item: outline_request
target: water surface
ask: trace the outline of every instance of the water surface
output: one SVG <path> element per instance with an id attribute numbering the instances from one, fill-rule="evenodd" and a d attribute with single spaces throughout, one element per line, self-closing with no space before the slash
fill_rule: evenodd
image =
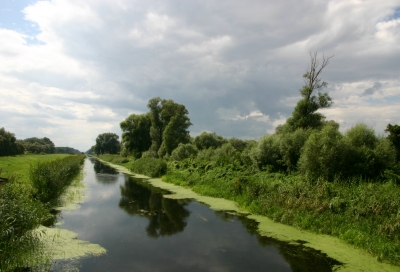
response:
<path id="1" fill-rule="evenodd" d="M 87 257 L 76 260 L 59 262 L 54 265 L 54 270 L 65 268 L 77 268 L 81 271 L 312 271 L 332 271 L 331 266 L 338 263 L 315 250 L 298 245 L 293 245 L 258 235 L 256 222 L 243 216 L 212 210 L 206 206 L 190 199 L 179 200 L 162 197 L 169 192 L 151 186 L 145 180 L 133 178 L 97 161 L 93 157 L 85 161 L 85 182 L 89 187 L 87 199 L 78 210 L 63 211 L 59 217 L 64 223 L 61 227 L 78 233 L 79 239 L 98 244 L 107 249 L 107 254 L 97 257 Z"/>

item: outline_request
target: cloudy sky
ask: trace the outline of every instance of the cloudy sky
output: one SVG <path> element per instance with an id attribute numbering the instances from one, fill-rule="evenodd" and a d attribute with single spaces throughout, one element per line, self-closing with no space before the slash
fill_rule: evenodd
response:
<path id="1" fill-rule="evenodd" d="M 147 100 L 157 96 L 186 105 L 193 125 L 189 128 L 193 137 L 204 131 L 215 132 L 225 137 L 258 138 L 267 133 L 273 133 L 276 126 L 286 121 L 300 97 L 299 90 L 304 83 L 302 77 L 308 66 L 310 52 L 318 51 L 320 57 L 334 55 L 320 77 L 329 83 L 327 90 L 335 103 L 332 107 L 322 111 L 327 117 L 340 123 L 342 132 L 362 121 L 381 134 L 388 123 L 399 124 L 400 102 L 400 0 L 289 0 L 277 1 L 269 0 L 251 1 L 179 0 L 56 0 L 46 1 L 24 0 L 0 0 L 0 126 L 15 134 L 18 139 L 33 137 L 48 137 L 58 146 L 69 146 L 85 151 L 93 145 L 98 134 L 106 132 L 121 134 L 119 123 L 131 114 L 147 112 Z"/>

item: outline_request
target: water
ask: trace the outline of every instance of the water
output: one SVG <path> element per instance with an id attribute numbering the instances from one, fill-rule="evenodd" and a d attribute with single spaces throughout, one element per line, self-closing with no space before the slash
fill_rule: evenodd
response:
<path id="1" fill-rule="evenodd" d="M 99 257 L 86 257 L 78 260 L 57 262 L 54 266 L 54 270 L 65 268 L 77 268 L 82 271 L 246 271 L 332 271 L 331 266 L 338 263 L 314 250 L 297 245 L 292 245 L 258 235 L 256 222 L 245 217 L 223 212 L 217 212 L 200 203 L 188 199 L 182 200 L 163 198 L 168 192 L 151 186 L 144 181 L 118 172 L 90 157 L 85 163 L 85 182 L 89 187 L 87 199 L 78 210 L 63 211 L 59 219 L 64 221 L 63 228 L 77 232 L 80 239 L 98 244 L 107 249 L 107 254 Z"/>

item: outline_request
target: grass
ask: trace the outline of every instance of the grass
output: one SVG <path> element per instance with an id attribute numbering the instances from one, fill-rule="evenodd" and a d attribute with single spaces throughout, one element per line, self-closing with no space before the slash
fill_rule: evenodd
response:
<path id="1" fill-rule="evenodd" d="M 0 177 L 7 178 L 13 177 L 17 177 L 19 182 L 29 182 L 29 170 L 31 165 L 40 162 L 49 161 L 64 158 L 71 155 L 67 154 L 55 154 L 41 155 L 31 154 L 29 155 L 24 155 L 10 156 L 0 157 L 0 171 L 1 169 Z"/>
<path id="2" fill-rule="evenodd" d="M 25 267 L 29 266 L 33 263 L 39 264 L 49 262 L 50 253 L 41 250 L 40 238 L 33 231 L 40 225 L 51 221 L 53 217 L 50 213 L 51 206 L 48 201 L 58 197 L 79 172 L 84 156 L 58 155 L 27 155 L 8 157 L 0 157 L 0 165 L 3 170 L 2 177 L 9 178 L 9 181 L 2 185 L 0 189 L 0 271 L 18 271 Z"/>

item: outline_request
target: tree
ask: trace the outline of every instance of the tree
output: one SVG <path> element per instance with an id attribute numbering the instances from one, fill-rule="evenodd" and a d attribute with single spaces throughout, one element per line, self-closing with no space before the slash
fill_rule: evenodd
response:
<path id="1" fill-rule="evenodd" d="M 0 156 L 12 156 L 14 155 L 23 154 L 25 150 L 24 146 L 20 143 L 18 142 L 13 133 L 7 132 L 4 128 L 0 128 Z"/>
<path id="2" fill-rule="evenodd" d="M 388 124 L 385 130 L 385 132 L 388 132 L 389 134 L 387 137 L 392 143 L 396 149 L 397 155 L 397 160 L 399 160 L 400 158 L 400 126 L 398 125 L 394 125 Z"/>
<path id="3" fill-rule="evenodd" d="M 33 137 L 22 140 L 21 143 L 25 148 L 25 150 L 29 152 L 38 154 L 40 153 L 53 154 L 55 151 L 55 147 L 54 143 L 48 138 L 46 137 L 42 138 Z"/>
<path id="4" fill-rule="evenodd" d="M 152 142 L 150 150 L 157 152 L 159 156 L 163 157 L 166 154 L 170 155 L 173 150 L 181 143 L 186 143 L 190 142 L 190 137 L 188 127 L 192 124 L 188 116 L 188 111 L 184 105 L 176 103 L 172 100 L 167 100 L 157 97 L 149 100 L 148 107 L 150 110 L 151 127 L 150 128 L 150 135 Z"/>
<path id="5" fill-rule="evenodd" d="M 116 154 L 120 151 L 120 147 L 119 136 L 114 133 L 109 132 L 107 133 L 99 134 L 97 138 L 96 137 L 95 153 L 99 155 L 99 154 L 103 154 L 107 153 L 112 154 Z"/>
<path id="6" fill-rule="evenodd" d="M 133 154 L 135 158 L 140 158 L 143 152 L 147 151 L 150 147 L 152 143 L 150 135 L 150 129 L 152 124 L 151 119 L 150 113 L 145 114 L 137 115 L 136 114 L 132 114 L 119 124 L 122 131 L 122 137 L 121 144 L 123 148 L 129 153 Z"/>
<path id="7" fill-rule="evenodd" d="M 327 83 L 323 81 L 319 77 L 322 71 L 329 63 L 329 60 L 334 56 L 327 57 L 323 56 L 322 64 L 320 66 L 317 57 L 317 52 L 311 53 L 310 51 L 310 66 L 307 72 L 303 76 L 305 84 L 300 91 L 303 98 L 298 102 L 291 116 L 286 122 L 291 129 L 293 131 L 299 128 L 307 129 L 308 128 L 321 128 L 325 117 L 321 114 L 317 112 L 319 109 L 328 108 L 333 104 L 332 100 L 327 93 L 322 93 L 321 90 L 327 86 Z"/>

